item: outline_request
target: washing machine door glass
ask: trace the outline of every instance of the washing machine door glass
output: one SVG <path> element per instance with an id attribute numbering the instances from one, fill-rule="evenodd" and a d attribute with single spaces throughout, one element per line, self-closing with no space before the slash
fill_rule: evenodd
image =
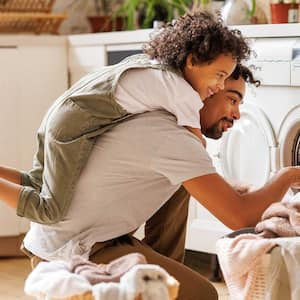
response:
<path id="1" fill-rule="evenodd" d="M 280 153 L 280 162 L 279 166 L 280 168 L 293 165 L 300 165 L 300 105 L 299 105 L 289 111 L 289 112 L 282 123 L 279 131 L 278 138 Z"/>
<path id="2" fill-rule="evenodd" d="M 271 167 L 272 151 L 276 146 L 275 136 L 271 125 L 263 111 L 255 105 L 247 103 L 242 105 L 241 110 L 241 116 L 240 120 L 236 121 L 233 127 L 229 132 L 225 134 L 220 149 L 220 161 L 223 174 L 227 179 L 234 180 L 238 180 L 244 183 L 248 183 L 258 187 L 263 185 L 271 175 Z"/>

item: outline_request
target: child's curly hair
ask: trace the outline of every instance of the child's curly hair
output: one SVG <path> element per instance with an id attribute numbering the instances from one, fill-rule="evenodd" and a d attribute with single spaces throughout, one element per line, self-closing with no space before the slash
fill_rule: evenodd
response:
<path id="1" fill-rule="evenodd" d="M 220 17 L 215 17 L 211 14 L 207 12 L 199 12 L 192 15 L 188 14 L 179 18 L 172 24 L 167 24 L 159 33 L 154 33 L 149 42 L 143 46 L 144 53 L 148 54 L 152 59 L 156 59 L 160 62 L 168 65 L 174 68 L 183 70 L 188 55 L 192 53 L 192 60 L 193 64 L 198 64 L 211 61 L 221 54 L 231 55 L 236 59 L 238 63 L 245 59 L 248 59 L 250 55 L 250 48 L 241 34 L 240 30 L 231 30 L 226 26 L 224 26 Z"/>

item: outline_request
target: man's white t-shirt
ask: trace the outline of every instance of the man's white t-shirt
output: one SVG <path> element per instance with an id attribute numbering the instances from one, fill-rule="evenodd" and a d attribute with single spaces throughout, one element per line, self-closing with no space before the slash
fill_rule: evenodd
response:
<path id="1" fill-rule="evenodd" d="M 71 205 L 64 220 L 56 224 L 48 225 L 33 223 L 24 240 L 25 247 L 34 254 L 47 260 L 63 259 L 68 260 L 72 255 L 77 254 L 88 258 L 91 247 L 97 242 L 109 240 L 131 232 L 136 229 L 153 215 L 178 189 L 184 181 L 200 176 L 215 173 L 211 159 L 198 138 L 183 127 L 178 125 L 174 116 L 167 112 L 160 110 L 133 116 L 102 135 L 97 140 L 88 161 L 81 174 L 75 189 Z"/>
<path id="2" fill-rule="evenodd" d="M 122 74 L 117 86 L 115 96 L 116 101 L 128 112 L 134 114 L 160 109 L 164 109 L 172 114 L 176 117 L 178 125 L 184 126 L 188 126 L 201 129 L 200 120 L 200 115 L 199 111 L 204 106 L 200 96 L 184 78 L 171 71 L 149 68 L 143 68 L 141 69 L 129 69 L 123 74 Z"/>

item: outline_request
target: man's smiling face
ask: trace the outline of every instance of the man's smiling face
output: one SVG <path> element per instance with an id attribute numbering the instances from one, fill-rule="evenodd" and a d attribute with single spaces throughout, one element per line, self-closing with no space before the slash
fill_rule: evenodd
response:
<path id="1" fill-rule="evenodd" d="M 235 120 L 238 120 L 240 117 L 239 105 L 241 104 L 245 93 L 245 80 L 240 76 L 238 80 L 232 79 L 230 76 L 225 82 L 225 88 L 214 95 L 208 98 L 204 102 L 204 107 L 200 111 L 200 116 L 201 130 L 204 135 L 210 138 L 217 139 L 221 138 L 224 131 L 226 131 L 233 126 Z"/>

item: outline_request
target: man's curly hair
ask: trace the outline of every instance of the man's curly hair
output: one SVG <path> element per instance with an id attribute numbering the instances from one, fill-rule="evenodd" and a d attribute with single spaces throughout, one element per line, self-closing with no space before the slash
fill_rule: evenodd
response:
<path id="1" fill-rule="evenodd" d="M 231 79 L 238 80 L 241 76 L 245 82 L 248 83 L 253 84 L 257 87 L 260 86 L 261 82 L 260 81 L 255 79 L 253 74 L 251 70 L 247 67 L 241 64 L 237 64 L 233 72 L 230 76 L 229 78 Z"/>
<path id="2" fill-rule="evenodd" d="M 168 24 L 159 32 L 152 35 L 150 41 L 143 46 L 144 53 L 148 54 L 152 59 L 156 59 L 161 63 L 166 64 L 176 69 L 183 70 L 188 55 L 192 53 L 192 64 L 198 64 L 205 62 L 210 62 L 219 56 L 220 54 L 231 55 L 239 62 L 250 57 L 250 49 L 239 30 L 231 30 L 226 26 L 224 26 L 220 17 L 215 17 L 211 14 L 207 12 L 199 12 L 194 14 L 188 14 L 179 18 L 172 24 Z"/>

